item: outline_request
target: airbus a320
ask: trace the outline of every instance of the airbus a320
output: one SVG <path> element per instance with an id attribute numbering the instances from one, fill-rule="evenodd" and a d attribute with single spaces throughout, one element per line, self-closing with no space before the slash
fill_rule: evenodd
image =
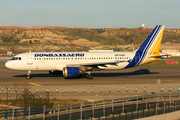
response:
<path id="1" fill-rule="evenodd" d="M 6 62 L 5 66 L 8 68 L 16 70 L 24 70 L 28 71 L 26 79 L 30 79 L 31 78 L 30 73 L 31 75 L 31 71 L 46 70 L 50 72 L 50 74 L 54 74 L 58 73 L 63 74 L 64 78 L 81 77 L 82 75 L 83 74 L 88 73 L 87 75 L 87 79 L 93 79 L 93 77 L 91 73 L 91 71 L 96 70 L 105 70 L 120 69 L 124 69 L 133 67 L 156 61 L 163 57 L 165 55 L 160 54 L 159 50 L 164 30 L 165 25 L 157 25 L 146 39 L 137 50 L 129 52 L 123 52 L 113 51 L 101 50 L 85 52 L 34 52 L 22 53 L 15 56 L 10 60 Z"/>

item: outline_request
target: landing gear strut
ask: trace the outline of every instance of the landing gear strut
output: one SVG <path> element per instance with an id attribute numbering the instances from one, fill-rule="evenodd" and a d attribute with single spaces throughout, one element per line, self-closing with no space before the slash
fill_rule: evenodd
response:
<path id="1" fill-rule="evenodd" d="M 30 69 L 27 74 L 26 79 L 31 79 L 30 75 L 31 73 Z"/>
<path id="2" fill-rule="evenodd" d="M 87 77 L 87 79 L 93 79 L 93 77 L 90 72 L 89 70 Z"/>

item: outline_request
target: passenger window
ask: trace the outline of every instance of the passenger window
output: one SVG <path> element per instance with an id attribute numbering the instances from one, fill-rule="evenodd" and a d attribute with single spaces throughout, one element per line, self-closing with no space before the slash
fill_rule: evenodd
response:
<path id="1" fill-rule="evenodd" d="M 38 59 L 41 60 L 41 58 Z"/>

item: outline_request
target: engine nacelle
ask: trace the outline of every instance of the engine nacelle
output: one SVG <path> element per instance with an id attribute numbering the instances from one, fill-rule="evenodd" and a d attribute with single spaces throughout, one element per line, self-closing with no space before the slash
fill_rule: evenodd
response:
<path id="1" fill-rule="evenodd" d="M 83 73 L 85 73 L 79 69 L 81 68 L 75 67 L 66 67 L 64 68 L 63 69 L 63 76 L 67 78 L 70 77 L 76 77 Z"/>

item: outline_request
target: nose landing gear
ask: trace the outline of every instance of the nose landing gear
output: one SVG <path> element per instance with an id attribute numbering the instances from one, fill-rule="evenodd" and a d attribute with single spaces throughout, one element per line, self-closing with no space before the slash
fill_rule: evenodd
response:
<path id="1" fill-rule="evenodd" d="M 30 75 L 31 73 L 30 69 L 27 73 L 26 79 L 31 79 Z"/>

